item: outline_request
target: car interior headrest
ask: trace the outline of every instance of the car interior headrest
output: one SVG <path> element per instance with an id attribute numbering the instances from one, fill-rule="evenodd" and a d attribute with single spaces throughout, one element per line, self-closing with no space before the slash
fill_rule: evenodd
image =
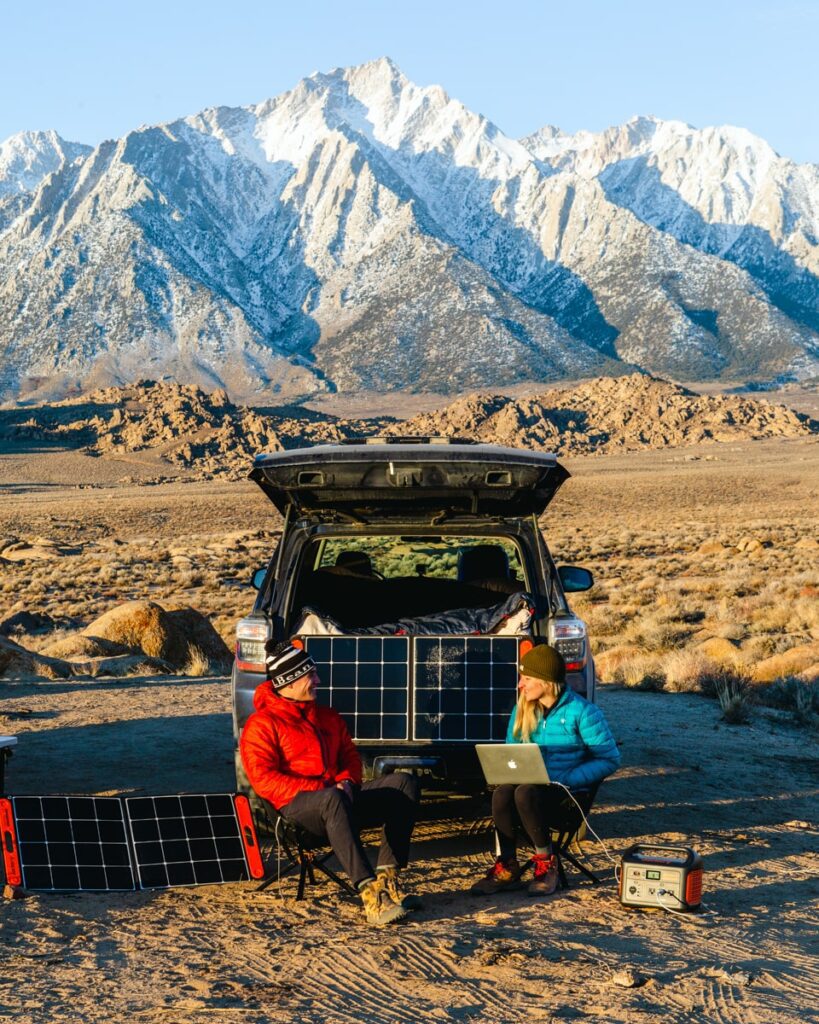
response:
<path id="1" fill-rule="evenodd" d="M 374 576 L 373 566 L 369 555 L 365 552 L 353 550 L 346 550 L 340 552 L 337 557 L 335 564 L 336 567 L 355 574 L 363 576 Z"/>
<path id="2" fill-rule="evenodd" d="M 459 553 L 458 560 L 457 577 L 458 581 L 466 583 L 489 578 L 509 578 L 510 574 L 508 557 L 504 549 L 498 545 L 483 544 L 462 549 Z"/>

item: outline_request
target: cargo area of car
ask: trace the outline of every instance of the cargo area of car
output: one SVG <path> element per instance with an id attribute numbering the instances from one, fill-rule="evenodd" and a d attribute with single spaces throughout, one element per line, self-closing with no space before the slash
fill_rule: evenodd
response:
<path id="1" fill-rule="evenodd" d="M 518 547 L 509 537 L 411 536 L 394 535 L 324 538 L 307 547 L 291 602 L 290 633 L 298 636 L 316 661 L 330 704 L 345 716 L 355 739 L 362 741 L 480 741 L 501 738 L 506 715 L 514 702 L 520 642 L 529 634 L 534 608 Z"/>

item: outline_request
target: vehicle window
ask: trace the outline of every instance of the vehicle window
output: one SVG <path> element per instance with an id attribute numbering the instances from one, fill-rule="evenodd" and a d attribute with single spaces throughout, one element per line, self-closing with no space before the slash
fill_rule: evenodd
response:
<path id="1" fill-rule="evenodd" d="M 466 573 L 472 579 L 503 576 L 506 564 L 498 549 L 505 554 L 508 565 L 508 579 L 523 582 L 524 575 L 518 546 L 507 537 L 427 537 L 371 536 L 351 538 L 328 538 L 325 543 L 318 568 L 340 567 L 362 575 L 374 575 L 386 579 L 417 576 L 456 580 L 460 562 L 464 573 L 464 553 L 469 549 L 483 549 L 466 556 Z"/>

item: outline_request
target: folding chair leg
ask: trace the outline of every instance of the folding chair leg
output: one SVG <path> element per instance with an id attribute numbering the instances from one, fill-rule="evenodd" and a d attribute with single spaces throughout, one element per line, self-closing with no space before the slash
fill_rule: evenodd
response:
<path id="1" fill-rule="evenodd" d="M 564 890 L 570 888 L 560 853 L 556 851 L 555 853 L 557 865 L 559 884 L 560 889 Z"/>
<path id="2" fill-rule="evenodd" d="M 304 897 L 305 885 L 309 868 L 309 862 L 303 855 L 300 861 L 300 872 L 296 900 L 298 901 L 303 900 Z"/>
<path id="3" fill-rule="evenodd" d="M 298 865 L 294 863 L 288 863 L 284 868 L 278 871 L 276 875 L 272 875 L 262 881 L 255 891 L 260 892 L 267 890 L 272 885 L 278 882 L 295 870 Z"/>
<path id="4" fill-rule="evenodd" d="M 316 860 L 313 865 L 326 875 L 330 879 L 340 887 L 352 895 L 358 895 L 358 891 L 348 882 L 331 869 L 322 861 Z"/>
<path id="5" fill-rule="evenodd" d="M 595 884 L 600 884 L 600 879 L 590 870 L 581 863 L 570 853 L 564 850 L 560 856 L 564 857 L 569 860 L 572 865 Z"/>

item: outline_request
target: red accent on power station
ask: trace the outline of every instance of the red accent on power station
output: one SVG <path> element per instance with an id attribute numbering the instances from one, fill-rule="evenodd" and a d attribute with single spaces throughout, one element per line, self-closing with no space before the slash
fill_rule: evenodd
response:
<path id="1" fill-rule="evenodd" d="M 703 878 L 703 871 L 701 868 L 694 870 L 689 873 L 686 880 L 685 903 L 689 906 L 693 907 L 699 905 L 701 901 Z"/>

